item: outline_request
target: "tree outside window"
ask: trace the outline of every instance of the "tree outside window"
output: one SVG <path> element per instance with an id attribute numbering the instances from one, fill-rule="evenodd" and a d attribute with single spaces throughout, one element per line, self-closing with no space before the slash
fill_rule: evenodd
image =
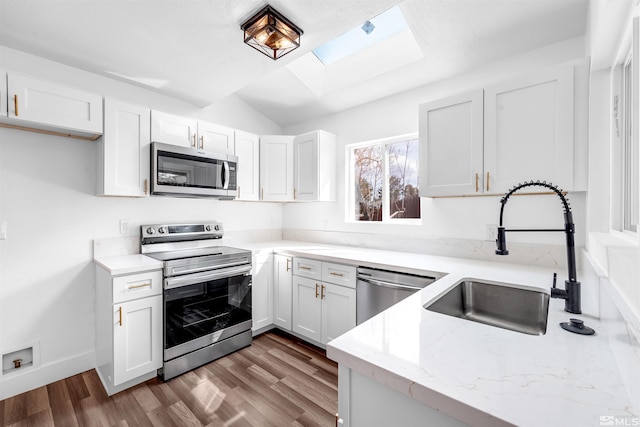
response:
<path id="1" fill-rule="evenodd" d="M 409 219 L 420 219 L 420 202 L 418 184 L 418 151 L 419 143 L 416 136 L 396 138 L 364 145 L 359 144 L 351 149 L 352 193 L 350 194 L 352 211 L 354 215 L 353 220 L 358 221 L 396 222 Z"/>

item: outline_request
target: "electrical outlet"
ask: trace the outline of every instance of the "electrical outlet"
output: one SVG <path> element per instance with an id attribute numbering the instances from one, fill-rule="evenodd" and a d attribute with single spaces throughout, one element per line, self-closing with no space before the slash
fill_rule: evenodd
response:
<path id="1" fill-rule="evenodd" d="M 485 240 L 490 241 L 495 241 L 497 238 L 497 230 L 498 226 L 494 224 L 486 224 L 485 229 Z"/>
<path id="2" fill-rule="evenodd" d="M 120 234 L 127 234 L 130 232 L 131 220 L 129 219 L 121 219 L 119 223 L 120 229 Z"/>

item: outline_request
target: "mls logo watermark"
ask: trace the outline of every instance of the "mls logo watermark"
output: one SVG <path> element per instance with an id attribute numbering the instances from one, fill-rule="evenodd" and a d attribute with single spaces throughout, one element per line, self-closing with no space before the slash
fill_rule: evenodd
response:
<path id="1" fill-rule="evenodd" d="M 604 415 L 599 417 L 601 427 L 602 426 L 640 426 L 640 417 L 628 417 L 608 415 Z"/>

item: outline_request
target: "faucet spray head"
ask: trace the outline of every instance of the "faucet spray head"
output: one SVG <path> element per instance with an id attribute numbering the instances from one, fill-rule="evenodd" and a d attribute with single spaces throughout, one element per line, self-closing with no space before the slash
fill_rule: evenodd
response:
<path id="1" fill-rule="evenodd" d="M 506 247 L 506 231 L 504 227 L 500 226 L 497 230 L 497 237 L 496 242 L 497 248 L 495 252 L 498 255 L 508 255 L 509 253 L 508 249 Z"/>

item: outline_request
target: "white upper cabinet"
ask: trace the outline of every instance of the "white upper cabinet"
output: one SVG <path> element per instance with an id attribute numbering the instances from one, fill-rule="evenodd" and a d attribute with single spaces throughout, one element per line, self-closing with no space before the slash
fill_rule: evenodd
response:
<path id="1" fill-rule="evenodd" d="M 421 177 L 420 193 L 430 197 L 439 196 L 452 196 L 481 193 L 483 184 L 483 90 L 471 91 L 420 105 L 419 109 L 420 121 L 420 152 Z"/>
<path id="2" fill-rule="evenodd" d="M 420 159 L 425 168 L 421 168 L 421 193 L 428 197 L 491 194 L 502 194 L 521 181 L 540 180 L 554 183 L 565 190 L 576 189 L 575 174 L 576 154 L 574 138 L 574 67 L 572 63 L 555 67 L 466 93 L 453 96 L 420 105 Z M 533 187 L 530 191 L 541 191 Z"/>
<path id="3" fill-rule="evenodd" d="M 296 136 L 294 140 L 294 200 L 307 201 L 335 201 L 336 187 L 336 136 L 325 131 L 316 131 Z"/>
<path id="4" fill-rule="evenodd" d="M 259 186 L 260 172 L 260 139 L 258 135 L 241 131 L 235 131 L 235 154 L 238 158 L 237 175 L 237 190 L 238 194 L 237 199 L 242 200 L 259 200 L 260 196 Z"/>
<path id="5" fill-rule="evenodd" d="M 104 106 L 104 137 L 99 141 L 98 162 L 98 194 L 108 196 L 144 197 L 148 195 L 148 187 L 150 159 L 150 109 L 109 99 L 105 99 Z"/>
<path id="6" fill-rule="evenodd" d="M 484 162 L 485 174 L 489 175 L 484 191 L 491 193 L 504 193 L 516 184 L 525 180 L 544 180 L 555 184 L 566 190 L 571 190 L 574 186 L 574 79 L 573 64 L 564 65 L 485 88 L 485 123 Z"/>
<path id="7" fill-rule="evenodd" d="M 294 154 L 293 153 L 294 136 L 272 135 L 260 136 L 260 174 L 261 200 L 270 201 L 293 201 Z"/>
<path id="8" fill-rule="evenodd" d="M 153 110 L 152 112 L 151 135 L 152 141 L 187 147 L 191 147 L 224 154 L 234 154 L 235 144 L 234 129 L 211 123 L 174 115 Z"/>
<path id="9" fill-rule="evenodd" d="M 102 96 L 74 89 L 23 75 L 12 73 L 7 73 L 7 116 L 10 124 L 21 127 L 38 129 L 53 133 L 77 136 L 89 139 L 97 139 L 103 130 Z"/>
<path id="10" fill-rule="evenodd" d="M 223 154 L 229 154 L 233 155 L 235 151 L 235 142 L 234 129 L 208 122 L 198 121 L 197 129 L 198 133 L 198 137 L 197 148 Z"/>
<path id="11" fill-rule="evenodd" d="M 0 68 L 0 117 L 7 117 L 8 112 L 7 111 L 7 97 L 8 99 L 7 90 L 7 76 L 6 71 Z"/>
<path id="12" fill-rule="evenodd" d="M 151 114 L 152 123 L 151 124 L 151 137 L 152 141 L 187 147 L 191 147 L 195 148 L 197 145 L 197 120 L 169 114 L 153 110 Z"/>

